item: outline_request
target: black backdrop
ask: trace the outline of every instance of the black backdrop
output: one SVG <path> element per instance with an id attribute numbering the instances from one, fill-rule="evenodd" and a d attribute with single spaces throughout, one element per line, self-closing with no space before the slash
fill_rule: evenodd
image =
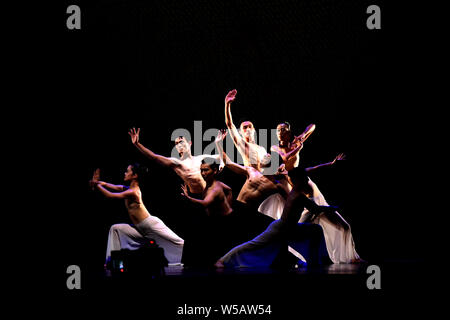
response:
<path id="1" fill-rule="evenodd" d="M 404 259 L 415 260 L 423 258 L 423 239 L 417 236 L 416 223 L 422 208 L 407 199 L 416 198 L 420 195 L 413 182 L 424 173 L 418 169 L 423 163 L 415 151 L 423 136 L 414 136 L 420 128 L 413 120 L 411 104 L 419 99 L 417 77 L 421 69 L 415 65 L 418 51 L 412 35 L 399 19 L 405 13 L 381 0 L 376 3 L 382 8 L 382 30 L 368 30 L 366 25 L 368 1 L 126 1 L 76 1 L 82 12 L 82 30 L 67 30 L 65 9 L 73 2 L 65 1 L 53 7 L 52 31 L 42 44 L 52 48 L 36 58 L 38 73 L 32 76 L 41 89 L 39 93 L 45 102 L 36 113 L 44 119 L 41 133 L 45 135 L 49 168 L 56 173 L 56 181 L 47 177 L 54 200 L 48 214 L 53 230 L 48 243 L 63 278 L 66 265 L 79 264 L 89 277 L 95 278 L 102 270 L 109 226 L 114 223 L 129 222 L 123 203 L 103 198 L 89 189 L 88 182 L 95 168 L 102 168 L 102 180 L 120 184 L 123 172 L 130 161 L 139 161 L 149 166 L 152 175 L 143 188 L 145 203 L 151 213 L 161 218 L 182 237 L 184 231 L 183 203 L 179 190 L 180 180 L 174 173 L 144 159 L 131 144 L 127 132 L 130 127 L 140 127 L 142 143 L 161 155 L 169 155 L 173 146 L 170 136 L 175 128 L 193 129 L 194 121 L 202 120 L 203 129 L 224 127 L 223 101 L 227 91 L 237 88 L 237 100 L 232 106 L 234 120 L 247 119 L 253 121 L 257 129 L 272 129 L 279 121 L 288 120 L 298 134 L 311 122 L 318 126 L 301 153 L 301 160 L 305 166 L 330 161 L 341 151 L 347 155 L 347 161 L 312 176 L 328 201 L 341 207 L 340 212 L 351 225 L 358 254 L 370 262 Z M 238 194 L 242 180 L 226 170 L 220 176 Z"/>

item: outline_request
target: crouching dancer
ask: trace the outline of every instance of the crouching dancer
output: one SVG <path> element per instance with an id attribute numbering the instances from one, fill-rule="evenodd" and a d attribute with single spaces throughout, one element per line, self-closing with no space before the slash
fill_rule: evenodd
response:
<path id="1" fill-rule="evenodd" d="M 98 180 L 99 178 L 98 169 L 91 181 L 91 185 L 96 188 L 105 196 L 109 198 L 124 199 L 128 213 L 133 225 L 127 224 L 114 224 L 110 229 L 108 239 L 106 257 L 106 265 L 110 261 L 111 255 L 111 251 L 125 249 L 136 250 L 142 246 L 151 239 L 164 249 L 164 254 L 170 265 L 180 264 L 184 244 L 184 240 L 167 227 L 162 220 L 154 216 L 150 215 L 143 203 L 139 182 L 145 173 L 147 169 L 138 164 L 134 164 L 128 166 L 124 176 L 124 182 L 129 183 L 129 187 L 120 185 L 115 185 Z M 117 192 L 112 192 L 106 189 L 112 190 Z"/>
<path id="2" fill-rule="evenodd" d="M 306 194 L 310 193 L 306 171 L 302 168 L 295 168 L 289 174 L 293 187 L 288 196 L 281 218 L 271 223 L 264 232 L 251 240 L 233 248 L 225 255 L 216 262 L 215 267 L 269 267 L 281 250 L 287 250 L 287 246 L 289 245 L 305 257 L 308 265 L 315 265 L 323 263 L 329 263 L 323 232 L 320 226 L 312 224 L 302 223 L 298 223 L 299 218 L 305 207 L 316 215 L 322 212 L 334 211 L 335 207 L 319 206 L 307 198 Z"/>

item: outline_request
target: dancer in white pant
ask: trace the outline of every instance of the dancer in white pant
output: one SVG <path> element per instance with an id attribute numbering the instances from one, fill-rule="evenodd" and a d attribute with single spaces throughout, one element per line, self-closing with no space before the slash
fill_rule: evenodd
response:
<path id="1" fill-rule="evenodd" d="M 169 264 L 180 264 L 184 244 L 184 240 L 178 236 L 171 230 L 157 217 L 150 215 L 142 201 L 142 196 L 139 184 L 139 180 L 147 170 L 138 164 L 128 165 L 123 181 L 131 183 L 129 187 L 107 183 L 99 180 L 99 171 L 97 170 L 91 182 L 92 186 L 96 188 L 108 198 L 123 199 L 131 220 L 134 225 L 124 224 L 115 224 L 110 229 L 107 246 L 106 260 L 109 261 L 112 250 L 128 249 L 134 250 L 139 248 L 152 238 L 163 250 Z M 118 192 L 111 192 L 105 188 L 107 188 Z"/>

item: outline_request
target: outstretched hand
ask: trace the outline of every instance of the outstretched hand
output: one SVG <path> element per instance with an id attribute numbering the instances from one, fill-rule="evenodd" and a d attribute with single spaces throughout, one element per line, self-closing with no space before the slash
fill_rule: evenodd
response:
<path id="1" fill-rule="evenodd" d="M 139 138 L 140 128 L 139 128 L 136 130 L 133 126 L 133 128 L 129 130 L 128 134 L 129 134 L 131 138 L 131 142 L 134 144 L 138 143 L 139 142 Z"/>
<path id="2" fill-rule="evenodd" d="M 220 130 L 219 130 L 215 140 L 215 142 L 219 142 L 224 140 L 227 134 L 227 130 L 226 129 L 222 129 Z"/>
<path id="3" fill-rule="evenodd" d="M 338 161 L 345 160 L 346 157 L 344 153 L 339 153 L 341 154 L 338 154 L 334 160 L 333 159 L 332 164 L 335 164 L 337 160 Z"/>
<path id="4" fill-rule="evenodd" d="M 92 179 L 89 182 L 90 185 L 92 190 L 94 190 L 94 187 L 99 183 L 100 175 L 100 169 L 98 168 L 94 171 Z"/>
<path id="5" fill-rule="evenodd" d="M 225 103 L 227 104 L 233 102 L 235 99 L 237 92 L 237 91 L 238 90 L 234 89 L 230 91 L 227 95 L 225 99 Z"/>

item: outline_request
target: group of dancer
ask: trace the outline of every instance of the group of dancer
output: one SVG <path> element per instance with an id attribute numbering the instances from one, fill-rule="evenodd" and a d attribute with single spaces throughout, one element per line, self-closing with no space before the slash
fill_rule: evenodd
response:
<path id="1" fill-rule="evenodd" d="M 160 156 L 140 143 L 140 129 L 133 128 L 129 132 L 132 144 L 149 159 L 165 167 L 171 168 L 184 182 L 180 193 L 188 200 L 187 211 L 192 220 L 183 239 L 174 232 L 159 218 L 150 214 L 144 205 L 139 183 L 147 173 L 147 169 L 138 163 L 129 165 L 124 176 L 124 181 L 127 186 L 110 184 L 100 180 L 99 171 L 95 172 L 91 182 L 92 188 L 97 189 L 108 198 L 124 199 L 132 224 L 115 224 L 110 228 L 107 245 L 106 266 L 111 258 L 111 251 L 125 249 L 136 250 L 152 239 L 162 248 L 170 265 L 182 264 L 186 267 L 192 266 L 241 267 L 271 266 L 280 254 L 291 254 L 308 265 L 316 265 L 328 261 L 334 263 L 354 263 L 362 261 L 356 251 L 349 224 L 337 211 L 335 207 L 329 206 L 317 186 L 307 175 L 312 171 L 327 166 L 331 166 L 345 157 L 340 153 L 333 161 L 308 168 L 299 167 L 301 151 L 306 140 L 315 131 L 315 124 L 310 125 L 298 136 L 293 135 L 289 122 L 280 123 L 277 127 L 278 144 L 271 147 L 272 156 L 263 147 L 255 143 L 255 129 L 251 121 L 241 122 L 239 131 L 232 120 L 231 105 L 236 98 L 237 90 L 231 90 L 225 98 L 225 122 L 228 130 L 219 131 L 216 138 L 217 155 L 191 155 L 191 142 L 182 136 L 175 138 L 175 146 L 180 158 Z M 235 201 L 233 201 L 232 189 L 217 178 L 223 166 L 246 179 Z M 228 132 L 243 160 L 243 165 L 233 162 L 223 150 L 223 142 Z M 268 174 L 263 171 L 269 167 L 274 156 L 279 157 L 281 164 L 275 173 Z"/>

